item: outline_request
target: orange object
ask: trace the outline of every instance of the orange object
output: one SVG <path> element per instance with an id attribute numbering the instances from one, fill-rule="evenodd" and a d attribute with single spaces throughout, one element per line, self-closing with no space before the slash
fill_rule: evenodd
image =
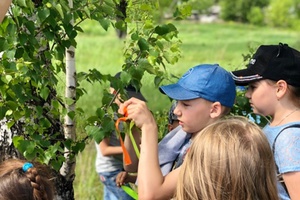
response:
<path id="1" fill-rule="evenodd" d="M 125 165 L 130 165 L 132 162 L 129 154 L 125 147 L 122 137 L 120 133 L 119 126 L 119 124 L 122 120 L 122 122 L 126 122 L 127 120 L 128 113 L 127 112 L 127 107 L 124 107 L 124 116 L 126 117 L 121 117 L 116 120 L 115 125 L 117 132 L 118 133 L 121 146 L 121 147 L 123 151 Z"/>

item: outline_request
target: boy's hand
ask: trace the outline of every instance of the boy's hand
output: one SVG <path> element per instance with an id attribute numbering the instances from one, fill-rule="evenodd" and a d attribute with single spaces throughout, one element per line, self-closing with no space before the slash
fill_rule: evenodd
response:
<path id="1" fill-rule="evenodd" d="M 127 118 L 133 121 L 137 127 L 141 128 L 145 125 L 152 124 L 156 125 L 155 120 L 152 114 L 148 108 L 145 102 L 135 98 L 131 98 L 122 104 L 121 104 L 118 111 L 119 113 L 125 115 L 124 110 L 127 110 Z M 126 107 L 128 109 L 123 109 Z"/>

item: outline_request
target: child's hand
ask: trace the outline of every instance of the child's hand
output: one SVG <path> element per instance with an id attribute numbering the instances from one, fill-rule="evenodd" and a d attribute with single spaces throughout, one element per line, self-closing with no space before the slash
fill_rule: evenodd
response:
<path id="1" fill-rule="evenodd" d="M 148 124 L 152 124 L 156 125 L 155 120 L 152 114 L 148 108 L 145 102 L 135 98 L 131 98 L 122 104 L 121 104 L 118 111 L 121 114 L 126 114 L 125 111 L 127 111 L 127 118 L 133 121 L 137 127 L 141 128 L 145 125 Z"/>
<path id="2" fill-rule="evenodd" d="M 125 184 L 130 182 L 131 183 L 135 183 L 137 178 L 137 175 L 135 174 L 128 174 L 128 172 L 124 171 L 123 171 L 119 173 L 116 178 L 116 184 L 119 188 L 120 187 Z"/>
<path id="3" fill-rule="evenodd" d="M 116 184 L 119 188 L 120 187 L 126 183 L 128 183 L 128 180 L 126 180 L 128 175 L 129 174 L 125 171 L 123 171 L 119 173 L 116 178 Z"/>

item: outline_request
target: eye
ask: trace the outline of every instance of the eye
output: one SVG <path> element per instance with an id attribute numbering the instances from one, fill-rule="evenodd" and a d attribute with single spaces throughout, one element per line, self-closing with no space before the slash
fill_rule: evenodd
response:
<path id="1" fill-rule="evenodd" d="M 247 90 L 253 90 L 258 87 L 255 85 L 249 85 Z"/>
<path id="2" fill-rule="evenodd" d="M 191 105 L 187 102 L 182 102 L 182 105 L 184 106 L 188 106 Z"/>

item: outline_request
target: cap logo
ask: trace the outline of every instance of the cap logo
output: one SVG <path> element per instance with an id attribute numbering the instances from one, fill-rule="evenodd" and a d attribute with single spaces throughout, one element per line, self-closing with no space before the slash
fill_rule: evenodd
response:
<path id="1" fill-rule="evenodd" d="M 256 61 L 257 60 L 252 58 L 249 63 L 250 64 L 254 65 Z"/>
<path id="2" fill-rule="evenodd" d="M 191 74 L 194 69 L 195 68 L 191 68 L 181 77 L 184 78 Z"/>

